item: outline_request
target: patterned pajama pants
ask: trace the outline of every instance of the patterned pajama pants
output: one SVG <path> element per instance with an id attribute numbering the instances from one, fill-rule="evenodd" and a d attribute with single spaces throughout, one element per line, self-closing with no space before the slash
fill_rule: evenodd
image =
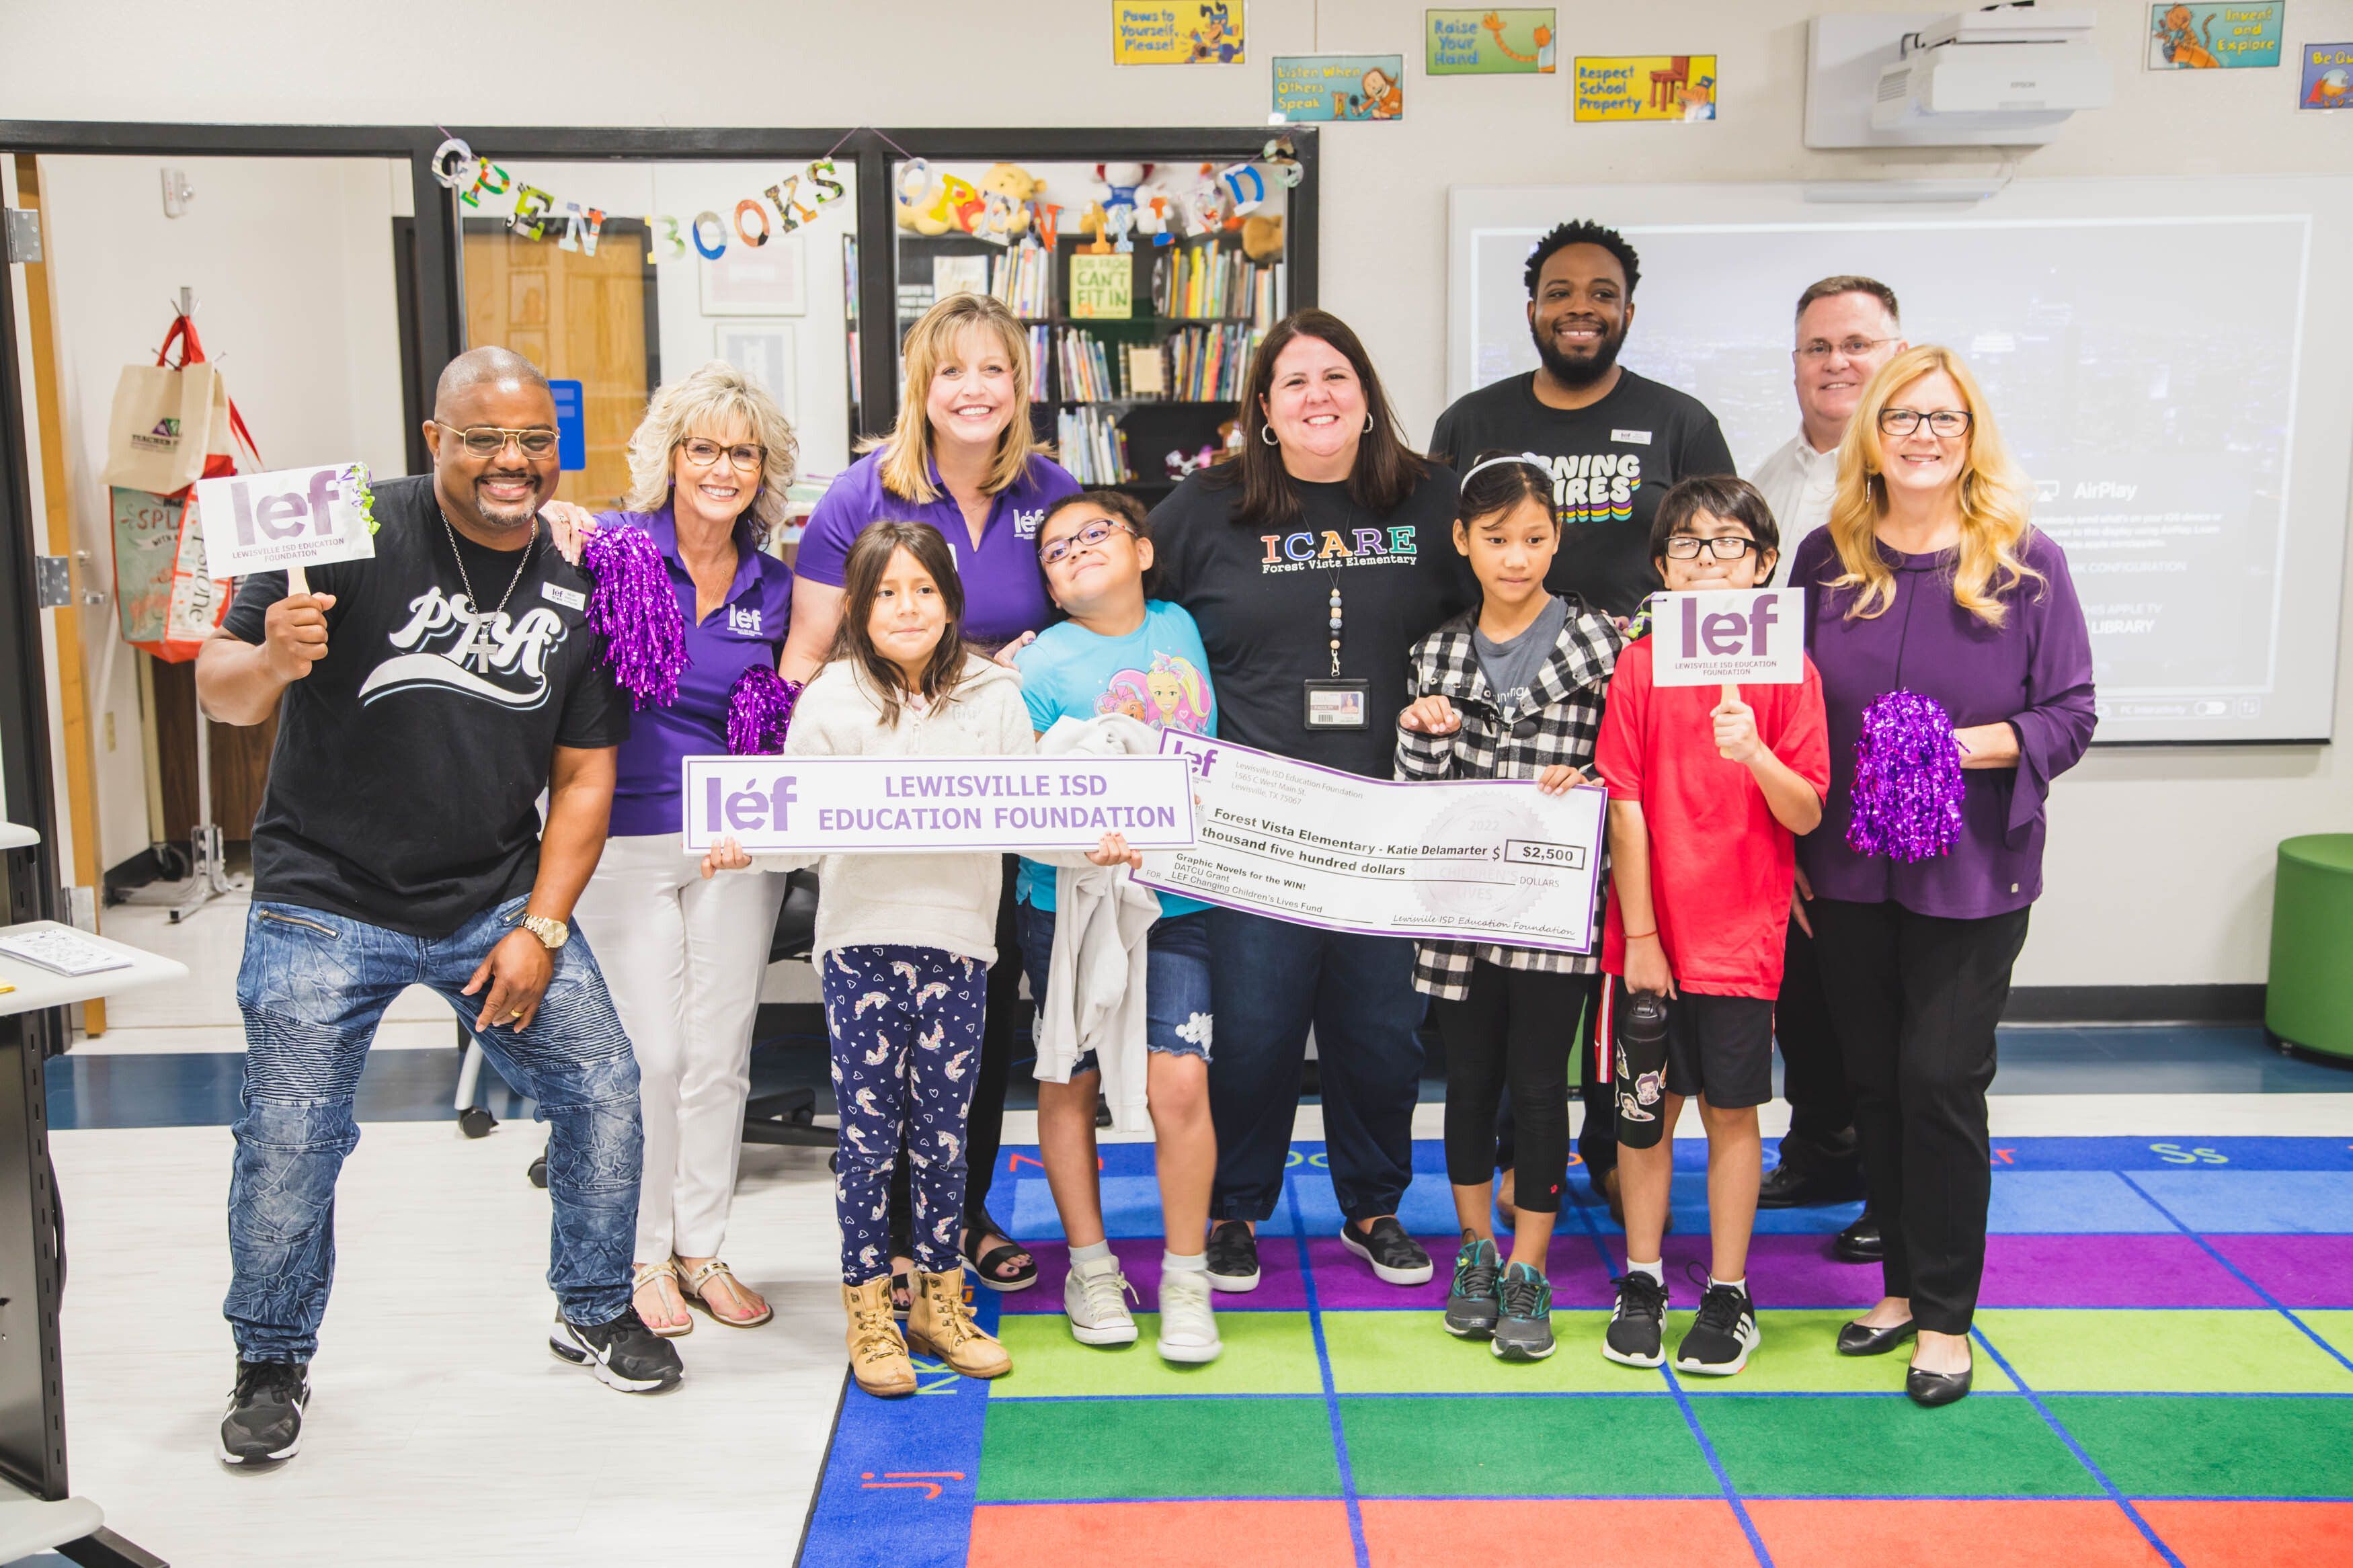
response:
<path id="1" fill-rule="evenodd" d="M 923 1272 L 950 1272 L 959 1266 L 958 1229 L 966 1188 L 966 1122 L 978 1062 L 987 966 L 935 948 L 871 943 L 831 950 L 818 963 L 832 1051 L 832 1077 L 841 1125 L 835 1184 L 844 1284 L 858 1285 L 888 1273 L 890 1255 L 888 1208 L 892 1170 L 903 1142 L 909 1161 L 914 1265 Z"/>

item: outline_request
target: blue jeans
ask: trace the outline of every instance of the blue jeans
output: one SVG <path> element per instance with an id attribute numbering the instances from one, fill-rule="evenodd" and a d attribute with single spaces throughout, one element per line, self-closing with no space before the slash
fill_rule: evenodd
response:
<path id="1" fill-rule="evenodd" d="M 383 1012 L 406 985 L 421 983 L 442 994 L 470 1026 L 481 1003 L 461 990 L 524 907 L 519 897 L 476 916 L 444 939 L 421 939 L 311 908 L 257 901 L 250 911 L 237 994 L 248 1037 L 242 1117 L 237 1121 L 228 1219 L 234 1278 L 224 1307 L 242 1360 L 307 1362 L 314 1353 L 334 1269 L 333 1195 L 340 1167 L 359 1139 L 352 1110 L 354 1089 Z M 637 1065 L 593 956 L 577 934 L 554 955 L 554 975 L 526 1034 L 497 1026 L 476 1035 L 501 1076 L 537 1102 L 537 1117 L 551 1123 L 546 1168 L 554 1216 L 549 1281 L 565 1320 L 583 1326 L 612 1320 L 628 1307 L 641 1155 Z"/>
<path id="2" fill-rule="evenodd" d="M 1214 1003 L 1211 995 L 1207 910 L 1158 918 L 1146 931 L 1145 1043 L 1147 1054 L 1190 1055 L 1207 1061 L 1211 1058 Z M 1022 958 L 1033 1001 L 1041 1004 L 1046 995 L 1057 921 L 1056 911 L 1040 910 L 1025 901 L 1018 906 Z M 1095 1051 L 1088 1050 L 1074 1059 L 1070 1077 L 1101 1070 Z"/>
<path id="3" fill-rule="evenodd" d="M 1219 1157 L 1210 1211 L 1212 1220 L 1269 1220 L 1279 1203 L 1311 1024 L 1316 1034 L 1328 1160 L 1337 1205 L 1347 1218 L 1359 1221 L 1396 1212 L 1411 1178 L 1412 1120 L 1424 1056 L 1418 1035 L 1425 1000 L 1412 986 L 1413 943 L 1406 939 L 1328 931 L 1219 907 L 1208 911 L 1217 1047 L 1208 1083 Z"/>

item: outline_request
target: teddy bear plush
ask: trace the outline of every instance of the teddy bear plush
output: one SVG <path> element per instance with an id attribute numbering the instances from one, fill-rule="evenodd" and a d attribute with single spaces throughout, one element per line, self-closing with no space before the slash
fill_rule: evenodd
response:
<path id="1" fill-rule="evenodd" d="M 1265 262 L 1281 260 L 1283 251 L 1283 236 L 1284 221 L 1282 216 L 1253 213 L 1243 219 L 1241 226 L 1241 243 L 1244 253 L 1251 261 Z"/>
<path id="2" fill-rule="evenodd" d="M 1032 176 L 1025 168 L 1011 163 L 1000 162 L 991 164 L 979 180 L 978 186 L 985 197 L 997 197 L 1011 209 L 999 226 L 1001 232 L 1017 235 L 1028 232 L 1031 220 L 1029 203 L 1046 189 L 1046 183 Z"/>

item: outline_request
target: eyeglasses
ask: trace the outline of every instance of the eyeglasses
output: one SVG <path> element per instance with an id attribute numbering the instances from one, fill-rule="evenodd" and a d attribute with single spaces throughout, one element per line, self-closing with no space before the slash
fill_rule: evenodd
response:
<path id="1" fill-rule="evenodd" d="M 543 457 L 554 451 L 558 442 L 557 432 L 544 428 L 516 429 L 489 426 L 475 426 L 462 429 L 435 418 L 434 423 L 459 437 L 470 454 L 482 458 L 498 456 L 512 440 L 526 457 Z"/>
<path id="2" fill-rule="evenodd" d="M 1928 412 L 1899 407 L 1883 408 L 1878 416 L 1879 428 L 1884 434 L 1900 437 L 1912 435 L 1925 420 L 1931 433 L 1940 438 L 1957 437 L 1969 431 L 1973 416 L 1967 411 L 1946 409 Z"/>
<path id="3" fill-rule="evenodd" d="M 1755 540 L 1741 536 L 1717 536 L 1710 538 L 1677 534 L 1670 537 L 1666 542 L 1665 554 L 1671 559 L 1685 561 L 1695 560 L 1704 552 L 1720 561 L 1736 561 L 1753 549 L 1760 548 Z"/>
<path id="4" fill-rule="evenodd" d="M 680 447 L 690 462 L 699 467 L 711 467 L 723 456 L 738 470 L 756 470 L 764 465 L 765 449 L 757 444 L 740 444 L 724 447 L 706 439 L 695 438 L 680 442 Z"/>
<path id="5" fill-rule="evenodd" d="M 1069 535 L 1047 544 L 1040 549 L 1039 558 L 1042 564 L 1052 567 L 1081 548 L 1098 548 L 1115 533 L 1133 531 L 1129 523 L 1104 519 L 1098 519 Z"/>
<path id="6" fill-rule="evenodd" d="M 1834 353 L 1851 360 L 1862 358 L 1883 344 L 1895 341 L 1892 338 L 1871 339 L 1859 337 L 1849 337 L 1835 343 L 1826 340 L 1813 340 L 1794 350 L 1792 357 L 1810 363 L 1819 363 L 1828 359 Z"/>

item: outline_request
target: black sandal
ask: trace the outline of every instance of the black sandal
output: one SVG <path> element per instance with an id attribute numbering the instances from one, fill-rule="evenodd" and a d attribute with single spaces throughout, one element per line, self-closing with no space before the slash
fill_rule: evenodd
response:
<path id="1" fill-rule="evenodd" d="M 967 1250 L 961 1254 L 965 1265 L 973 1271 L 981 1284 L 1002 1294 L 1029 1289 L 1038 1282 L 1039 1271 L 1036 1260 L 1024 1247 L 1010 1238 L 994 1221 L 984 1214 L 985 1225 L 965 1226 L 965 1240 L 967 1247 L 976 1237 L 997 1236 L 1006 1239 L 976 1258 Z M 997 1270 L 1016 1257 L 1025 1260 L 1023 1267 L 1010 1277 L 1001 1277 Z"/>

